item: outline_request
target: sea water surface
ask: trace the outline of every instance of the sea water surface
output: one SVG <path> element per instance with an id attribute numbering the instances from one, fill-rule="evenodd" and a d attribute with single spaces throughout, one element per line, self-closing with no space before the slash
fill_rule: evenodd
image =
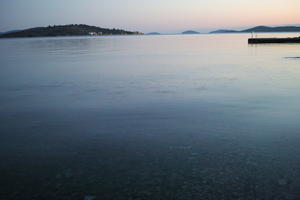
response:
<path id="1" fill-rule="evenodd" d="M 199 199 L 208 200 L 236 199 L 251 200 L 287 200 L 300 199 L 300 58 L 300 44 L 271 44 L 247 45 L 248 34 L 212 34 L 206 35 L 117 36 L 103 37 L 78 37 L 11 39 L 0 39 L 0 199 L 10 200 L 75 199 L 89 200 L 93 199 L 110 200 L 160 199 L 185 200 Z M 277 34 L 272 36 L 295 36 L 300 34 Z"/>

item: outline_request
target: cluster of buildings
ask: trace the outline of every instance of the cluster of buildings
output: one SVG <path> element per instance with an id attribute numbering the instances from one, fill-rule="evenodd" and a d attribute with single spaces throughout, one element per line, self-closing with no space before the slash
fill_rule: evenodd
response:
<path id="1" fill-rule="evenodd" d="M 101 32 L 89 32 L 89 35 L 92 36 L 103 35 L 103 33 Z"/>
<path id="2" fill-rule="evenodd" d="M 108 33 L 96 32 L 89 32 L 89 35 L 92 36 L 108 35 L 114 35 L 112 33 Z M 136 35 L 142 35 L 145 33 L 139 32 L 134 32 L 131 34 Z M 121 35 L 129 35 L 125 32 L 123 33 L 119 34 Z"/>

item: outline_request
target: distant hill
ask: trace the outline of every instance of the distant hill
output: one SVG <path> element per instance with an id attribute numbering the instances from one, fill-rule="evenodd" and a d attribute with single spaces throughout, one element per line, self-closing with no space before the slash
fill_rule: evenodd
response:
<path id="1" fill-rule="evenodd" d="M 287 26 L 275 27 L 261 26 L 257 26 L 252 28 L 240 31 L 230 30 L 220 30 L 209 32 L 212 33 L 241 33 L 258 32 L 300 32 L 300 27 L 294 26 Z"/>
<path id="2" fill-rule="evenodd" d="M 1 35 L 0 36 L 2 38 L 26 37 L 40 37 L 59 36 L 77 36 L 98 35 L 128 35 L 141 34 L 143 33 L 127 31 L 119 29 L 109 29 L 92 26 L 82 24 L 76 25 L 78 24 L 72 24 L 70 25 L 64 25 L 54 26 L 42 27 L 32 28 L 15 32 L 5 33 Z"/>
<path id="3" fill-rule="evenodd" d="M 182 32 L 182 34 L 201 34 L 199 32 L 191 30 L 186 31 Z"/>
<path id="4" fill-rule="evenodd" d="M 221 29 L 219 30 L 218 30 L 210 32 L 211 33 L 236 33 L 239 31 L 231 30 L 225 30 L 227 29 L 223 30 L 225 29 Z"/>
<path id="5" fill-rule="evenodd" d="M 160 33 L 156 32 L 151 32 L 149 33 L 145 34 L 147 35 L 160 35 Z"/>
<path id="6" fill-rule="evenodd" d="M 262 26 L 259 26 L 252 28 L 241 31 L 242 32 L 300 32 L 300 27 L 293 26 L 289 26 L 273 27 Z"/>

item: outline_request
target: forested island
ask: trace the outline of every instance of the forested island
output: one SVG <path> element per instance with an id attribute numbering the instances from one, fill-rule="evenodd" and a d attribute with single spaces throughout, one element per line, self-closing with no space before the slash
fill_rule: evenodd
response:
<path id="1" fill-rule="evenodd" d="M 0 35 L 0 38 L 6 38 L 27 37 L 45 37 L 66 36 L 84 36 L 111 35 L 139 35 L 144 33 L 139 32 L 125 31 L 127 30 L 117 29 L 110 29 L 93 26 L 91 26 L 83 24 L 71 24 L 69 25 L 57 25 L 45 27 L 39 27 L 22 30 L 18 31 L 10 32 L 5 33 Z"/>

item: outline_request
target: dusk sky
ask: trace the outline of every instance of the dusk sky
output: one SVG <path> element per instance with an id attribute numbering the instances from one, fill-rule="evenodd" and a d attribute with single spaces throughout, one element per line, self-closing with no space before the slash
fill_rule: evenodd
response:
<path id="1" fill-rule="evenodd" d="M 64 24 L 83 24 L 94 25 L 107 28 L 120 28 L 135 31 L 149 32 L 154 31 L 169 33 L 181 31 L 189 29 L 198 30 L 204 30 L 224 28 L 246 27 L 260 25 L 300 24 L 300 0 L 104 0 L 5 0 L 1 0 L 0 13 L 0 32 L 15 29 L 21 29 L 31 27 Z"/>

